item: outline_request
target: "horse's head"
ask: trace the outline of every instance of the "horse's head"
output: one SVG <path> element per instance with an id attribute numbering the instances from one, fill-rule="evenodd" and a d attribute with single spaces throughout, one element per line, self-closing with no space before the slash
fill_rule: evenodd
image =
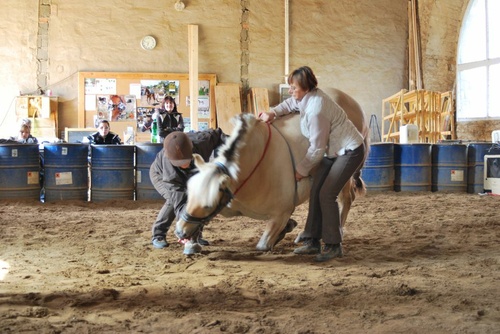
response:
<path id="1" fill-rule="evenodd" d="M 222 162 L 205 163 L 202 157 L 197 154 L 193 154 L 195 164 L 199 172 L 190 178 L 187 185 L 188 193 L 188 200 L 185 209 L 177 221 L 175 233 L 180 239 L 189 239 L 199 231 L 202 226 L 206 224 L 224 208 L 232 200 L 232 194 L 229 187 L 231 183 L 231 177 L 227 168 Z"/>
<path id="2" fill-rule="evenodd" d="M 240 169 L 239 166 L 239 151 L 245 144 L 248 135 L 257 122 L 256 118 L 252 114 L 242 113 L 232 119 L 234 123 L 234 127 L 231 136 L 227 138 L 225 142 L 219 150 L 217 158 L 212 162 L 206 163 L 200 155 L 193 154 L 195 164 L 199 172 L 190 178 L 187 185 L 187 193 L 188 197 L 184 212 L 178 217 L 175 233 L 180 239 L 187 239 L 193 237 L 199 231 L 202 226 L 206 224 L 231 202 L 233 194 L 229 186 L 236 185 Z"/>

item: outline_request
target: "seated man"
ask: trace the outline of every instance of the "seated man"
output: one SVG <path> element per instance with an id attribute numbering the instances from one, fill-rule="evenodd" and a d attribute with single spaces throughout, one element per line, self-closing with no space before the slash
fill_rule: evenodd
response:
<path id="1" fill-rule="evenodd" d="M 158 214 L 157 218 L 152 227 L 152 241 L 153 247 L 159 249 L 167 247 L 166 235 L 173 221 L 182 211 L 187 201 L 187 182 L 189 178 L 197 172 L 192 155 L 193 153 L 197 153 L 201 155 L 205 161 L 208 161 L 214 150 L 221 145 L 225 136 L 220 129 L 215 130 L 211 129 L 206 131 L 186 133 L 182 132 L 173 132 L 166 137 L 163 143 L 163 148 L 157 155 L 150 168 L 150 179 L 155 188 L 166 201 Z M 197 240 L 190 242 L 185 245 L 184 254 L 188 255 L 201 252 L 201 245 L 208 245 L 207 241 L 202 239 L 200 234 Z"/>

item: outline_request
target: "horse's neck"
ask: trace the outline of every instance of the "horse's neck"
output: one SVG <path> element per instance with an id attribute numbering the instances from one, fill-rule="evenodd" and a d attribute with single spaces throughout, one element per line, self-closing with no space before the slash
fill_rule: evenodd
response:
<path id="1" fill-rule="evenodd" d="M 261 166 L 261 162 L 267 153 L 266 151 L 267 147 L 266 146 L 269 136 L 269 125 L 264 123 L 258 122 L 248 133 L 244 139 L 245 145 L 238 149 L 237 152 L 238 160 L 229 163 L 230 167 L 235 167 L 239 169 L 237 180 L 233 179 L 232 186 L 232 190 L 237 192 L 245 186 L 249 182 L 253 182 L 256 173 L 259 173 L 259 169 Z"/>

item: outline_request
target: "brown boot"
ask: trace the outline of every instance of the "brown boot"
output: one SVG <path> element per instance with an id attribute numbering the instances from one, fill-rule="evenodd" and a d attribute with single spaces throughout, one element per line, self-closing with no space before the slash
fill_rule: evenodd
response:
<path id="1" fill-rule="evenodd" d="M 327 244 L 323 247 L 323 251 L 322 253 L 317 255 L 315 259 L 316 262 L 324 262 L 329 260 L 333 258 L 339 257 L 339 258 L 343 256 L 343 253 L 341 244 L 337 244 Z"/>

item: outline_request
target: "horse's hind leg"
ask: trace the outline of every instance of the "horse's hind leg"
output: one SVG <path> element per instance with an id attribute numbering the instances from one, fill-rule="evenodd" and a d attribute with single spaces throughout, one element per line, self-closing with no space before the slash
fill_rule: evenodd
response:
<path id="1" fill-rule="evenodd" d="M 285 234 L 292 231 L 295 227 L 297 223 L 293 220 L 291 220 L 289 215 L 281 216 L 282 217 L 272 219 L 267 222 L 266 230 L 264 232 L 256 247 L 260 251 L 267 251 L 272 249 L 275 244 L 284 238 Z"/>
<path id="2" fill-rule="evenodd" d="M 273 246 L 273 247 L 278 243 L 284 238 L 286 234 L 292 232 L 293 230 L 298 224 L 296 221 L 290 218 L 287 223 L 285 227 L 280 233 L 277 240 L 276 241 Z"/>

